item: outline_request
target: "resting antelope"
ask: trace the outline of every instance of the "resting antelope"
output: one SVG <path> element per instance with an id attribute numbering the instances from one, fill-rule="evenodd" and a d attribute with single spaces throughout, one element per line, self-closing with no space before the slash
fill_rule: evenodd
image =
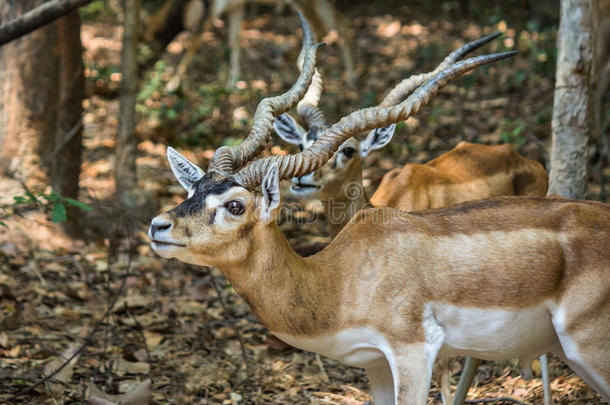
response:
<path id="1" fill-rule="evenodd" d="M 274 220 L 280 201 L 279 181 L 311 172 L 323 166 L 345 140 L 361 132 L 403 121 L 423 107 L 449 81 L 475 67 L 510 56 L 512 52 L 472 58 L 443 68 L 402 102 L 391 107 L 376 107 L 353 112 L 328 128 L 309 148 L 297 154 L 254 159 L 269 143 L 274 117 L 292 108 L 304 94 L 314 72 L 316 46 L 304 34 L 304 64 L 296 83 L 286 94 L 260 101 L 250 135 L 236 147 L 221 147 L 214 154 L 207 173 L 168 147 L 170 166 L 189 197 L 177 207 L 152 219 L 149 234 L 152 249 L 164 258 L 175 258 L 191 264 L 218 267 L 265 325 L 281 339 L 294 346 L 329 356 L 349 365 L 366 368 L 376 404 L 426 404 L 432 366 L 437 356 L 470 355 L 485 359 L 534 356 L 550 350 L 566 358 L 571 367 L 606 399 L 610 399 L 610 374 L 608 354 L 610 331 L 610 206 L 600 203 L 538 198 L 505 197 L 466 203 L 444 209 L 411 214 L 386 207 L 360 211 L 323 251 L 304 259 L 293 251 Z M 302 18 L 303 33 L 310 32 Z"/>
<path id="2" fill-rule="evenodd" d="M 292 179 L 291 191 L 296 195 L 322 199 L 331 236 L 335 237 L 355 213 L 364 208 L 373 207 L 392 207 L 407 211 L 417 211 L 448 206 L 462 202 L 496 196 L 525 195 L 542 197 L 546 195 L 548 184 L 548 175 L 540 163 L 517 154 L 510 145 L 499 145 L 491 146 L 462 142 L 452 150 L 425 164 L 407 164 L 403 167 L 394 169 L 387 173 L 371 199 L 367 197 L 363 184 L 362 161 L 372 150 L 379 149 L 388 144 L 392 138 L 396 125 L 373 129 L 361 143 L 353 137 L 344 142 L 330 160 L 317 171 Z M 303 99 L 297 105 L 297 112 L 303 120 L 308 130 L 299 125 L 287 112 L 277 117 L 273 124 L 275 131 L 283 140 L 298 145 L 301 151 L 310 146 L 328 126 L 322 111 L 318 106 L 322 90 L 321 74 L 316 70 L 312 83 Z M 398 85 L 380 105 L 386 106 L 406 98 L 414 89 L 410 86 Z M 493 34 L 464 46 L 446 59 L 446 64 L 495 38 L 499 35 Z M 444 404 L 451 404 L 448 363 L 441 361 L 441 389 Z M 462 404 L 470 384 L 467 377 L 461 380 L 456 395 L 456 404 Z M 473 376 L 478 363 L 469 359 L 463 376 Z M 549 377 L 543 374 L 546 402 L 551 403 Z M 522 364 L 526 376 L 531 377 L 530 364 Z M 547 367 L 546 356 L 541 356 L 541 362 Z"/>

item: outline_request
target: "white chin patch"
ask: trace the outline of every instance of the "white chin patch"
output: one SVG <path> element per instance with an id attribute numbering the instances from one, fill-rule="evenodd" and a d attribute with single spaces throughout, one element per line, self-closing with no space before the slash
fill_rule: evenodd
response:
<path id="1" fill-rule="evenodd" d="M 302 196 L 307 196 L 315 193 L 319 191 L 321 189 L 317 186 L 296 186 L 294 185 L 290 187 L 290 191 L 294 194 Z"/>
<path id="2" fill-rule="evenodd" d="M 167 259 L 176 257 L 176 255 L 181 248 L 180 246 L 155 242 L 154 241 L 150 243 L 152 250 L 160 256 Z"/>

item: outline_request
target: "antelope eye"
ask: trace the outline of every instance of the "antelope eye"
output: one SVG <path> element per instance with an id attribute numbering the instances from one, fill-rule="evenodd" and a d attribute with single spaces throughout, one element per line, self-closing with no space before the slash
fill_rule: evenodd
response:
<path id="1" fill-rule="evenodd" d="M 231 200 L 225 204 L 225 208 L 233 215 L 238 216 L 242 215 L 245 211 L 245 205 L 239 201 L 233 200 Z"/>
<path id="2" fill-rule="evenodd" d="M 352 147 L 347 147 L 343 149 L 342 152 L 346 157 L 351 158 L 352 158 L 356 151 L 356 149 Z"/>

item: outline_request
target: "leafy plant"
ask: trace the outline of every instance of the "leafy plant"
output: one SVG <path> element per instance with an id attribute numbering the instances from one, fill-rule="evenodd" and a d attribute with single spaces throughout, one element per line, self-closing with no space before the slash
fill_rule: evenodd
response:
<path id="1" fill-rule="evenodd" d="M 519 147 L 525 144 L 526 140 L 525 134 L 526 126 L 524 122 L 520 120 L 515 120 L 505 119 L 504 121 L 503 130 L 500 135 L 502 142 L 511 144 L 517 147 Z"/>
<path id="2" fill-rule="evenodd" d="M 64 222 L 68 220 L 67 206 L 75 207 L 85 211 L 89 211 L 93 209 L 88 205 L 78 200 L 63 196 L 55 191 L 52 191 L 48 193 L 32 191 L 26 189 L 23 195 L 15 196 L 12 206 L 13 208 L 25 206 L 29 206 L 42 207 L 45 211 L 50 212 L 51 220 L 55 223 Z M 3 222 L 2 225 L 6 226 Z"/>
<path id="3" fill-rule="evenodd" d="M 148 118 L 157 118 L 166 121 L 174 121 L 178 118 L 179 114 L 184 108 L 184 101 L 175 93 L 168 93 L 164 90 L 169 77 L 165 72 L 166 67 L 164 61 L 158 61 L 155 65 L 153 70 L 145 79 L 137 96 L 137 101 L 136 110 Z"/>
<path id="4" fill-rule="evenodd" d="M 79 12 L 81 17 L 83 21 L 88 22 L 93 22 L 105 19 L 115 15 L 115 13 L 107 2 L 103 0 L 96 0 L 85 6 L 80 8 Z"/>

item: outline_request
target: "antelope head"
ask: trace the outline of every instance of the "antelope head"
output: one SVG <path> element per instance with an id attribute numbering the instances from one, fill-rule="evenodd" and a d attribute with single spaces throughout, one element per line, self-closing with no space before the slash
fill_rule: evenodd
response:
<path id="1" fill-rule="evenodd" d="M 207 173 L 169 146 L 167 156 L 172 170 L 179 182 L 188 191 L 188 198 L 175 208 L 153 219 L 149 231 L 153 249 L 161 256 L 167 258 L 176 258 L 187 263 L 205 265 L 229 265 L 242 262 L 251 254 L 253 239 L 249 233 L 258 231 L 257 227 L 264 227 L 275 219 L 275 212 L 280 203 L 278 170 L 275 165 L 263 179 L 260 193 L 254 192 L 240 184 L 234 175 L 212 170 Z"/>
<path id="2" fill-rule="evenodd" d="M 391 124 L 390 126 L 372 130 L 364 141 L 359 142 L 354 138 L 350 138 L 342 144 L 326 165 L 314 172 L 292 179 L 291 191 L 295 194 L 302 196 L 321 196 L 321 198 L 333 198 L 344 183 L 361 181 L 362 159 L 366 157 L 371 150 L 378 149 L 386 145 L 392 139 L 396 124 Z M 308 129 L 304 129 L 296 120 L 286 113 L 282 114 L 276 118 L 273 124 L 276 133 L 287 142 L 297 145 L 301 151 L 309 148 L 328 127 L 324 114 L 318 106 L 323 86 L 321 74 L 316 69 L 310 86 L 303 99 L 297 105 L 297 112 L 304 122 Z"/>
<path id="3" fill-rule="evenodd" d="M 314 172 L 292 179 L 291 192 L 301 196 L 327 198 L 335 196 L 335 190 L 340 190 L 344 184 L 354 182 L 361 182 L 362 176 L 362 161 L 370 152 L 381 148 L 391 141 L 396 127 L 396 123 L 389 126 L 375 129 L 371 131 L 364 141 L 359 141 L 354 137 L 350 138 L 343 143 L 327 163 L 321 168 Z M 307 149 L 318 137 L 321 131 L 315 127 L 308 125 L 309 130 L 305 130 L 295 119 L 285 113 L 276 118 L 274 125 L 275 132 L 285 141 L 297 145 L 301 151 Z"/>

